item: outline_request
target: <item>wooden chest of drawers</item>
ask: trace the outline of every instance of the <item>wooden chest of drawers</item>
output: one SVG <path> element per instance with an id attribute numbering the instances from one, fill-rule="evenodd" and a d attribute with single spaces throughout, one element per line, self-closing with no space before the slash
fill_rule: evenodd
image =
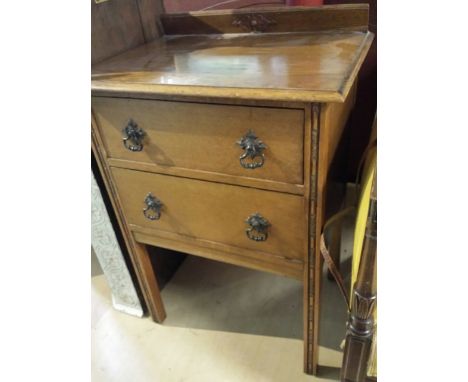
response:
<path id="1" fill-rule="evenodd" d="M 356 75 L 372 40 L 372 34 L 367 32 L 367 6 L 346 6 L 257 12 L 212 12 L 187 15 L 164 16 L 162 22 L 166 36 L 94 66 L 92 86 L 92 113 L 93 149 L 103 174 L 153 319 L 160 322 L 165 319 L 165 312 L 145 244 L 155 245 L 213 259 L 296 278 L 304 282 L 304 369 L 311 374 L 316 370 L 320 271 L 317 239 L 322 228 L 328 170 L 345 123 L 354 102 Z M 281 20 L 265 24 L 272 32 L 227 35 L 235 24 L 252 28 L 251 19 L 261 23 L 274 19 Z"/>

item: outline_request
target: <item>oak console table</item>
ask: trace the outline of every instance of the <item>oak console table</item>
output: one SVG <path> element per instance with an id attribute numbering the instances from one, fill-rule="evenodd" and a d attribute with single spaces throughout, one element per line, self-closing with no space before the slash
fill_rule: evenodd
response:
<path id="1" fill-rule="evenodd" d="M 304 370 L 308 373 L 316 373 L 321 258 L 318 254 L 318 239 L 323 224 L 326 186 L 329 167 L 350 111 L 354 104 L 357 75 L 374 36 L 368 30 L 368 5 L 345 5 L 314 8 L 296 8 L 202 12 L 162 15 L 158 24 L 164 33 L 162 37 L 94 65 L 92 69 L 92 145 L 113 204 L 153 320 L 161 323 L 166 317 L 158 286 L 145 245 L 153 245 L 302 280 L 304 287 Z"/>

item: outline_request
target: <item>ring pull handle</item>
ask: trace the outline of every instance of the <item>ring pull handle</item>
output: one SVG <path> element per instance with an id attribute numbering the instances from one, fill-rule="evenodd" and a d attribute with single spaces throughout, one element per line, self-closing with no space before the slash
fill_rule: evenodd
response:
<path id="1" fill-rule="evenodd" d="M 271 224 L 263 217 L 257 212 L 248 217 L 246 223 L 250 226 L 246 230 L 246 234 L 248 238 L 254 241 L 266 241 L 268 237 L 268 228 Z"/>
<path id="2" fill-rule="evenodd" d="M 161 210 L 163 205 L 161 201 L 157 198 L 153 196 L 151 192 L 145 197 L 145 198 L 144 202 L 146 206 L 143 210 L 143 213 L 146 218 L 150 220 L 159 220 L 161 215 Z"/>
<path id="3" fill-rule="evenodd" d="M 257 138 L 257 137 L 251 129 L 240 140 L 236 142 L 245 152 L 240 156 L 240 162 L 241 166 L 247 169 L 253 169 L 258 168 L 263 166 L 265 160 L 263 152 L 267 147 L 261 140 Z"/>
<path id="4" fill-rule="evenodd" d="M 127 124 L 125 128 L 122 130 L 124 135 L 123 139 L 123 143 L 126 148 L 131 151 L 137 152 L 142 151 L 143 147 L 143 142 L 142 144 L 143 139 L 146 134 L 143 129 L 139 128 L 136 122 L 133 121 L 133 119 L 130 119 Z"/>

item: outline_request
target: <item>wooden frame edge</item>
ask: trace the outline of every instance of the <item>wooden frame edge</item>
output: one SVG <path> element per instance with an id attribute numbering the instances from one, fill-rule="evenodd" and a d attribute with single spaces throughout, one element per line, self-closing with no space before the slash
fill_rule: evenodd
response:
<path id="1" fill-rule="evenodd" d="M 165 18 L 177 17 L 189 15 L 195 16 L 200 15 L 212 15 L 249 14 L 253 12 L 258 13 L 272 13 L 276 12 L 293 13 L 308 11 L 309 12 L 319 12 L 324 10 L 335 9 L 362 10 L 369 10 L 369 3 L 358 3 L 356 4 L 340 4 L 316 6 L 312 7 L 308 6 L 280 7 L 274 6 L 268 7 L 264 7 L 257 9 L 248 8 L 236 9 L 209 10 L 203 11 L 204 10 L 187 12 L 165 13 L 160 17 Z"/>
<path id="2" fill-rule="evenodd" d="M 304 313 L 304 372 L 308 374 L 316 375 L 318 363 L 318 327 L 319 305 L 316 296 L 316 286 L 317 282 L 316 271 L 316 257 L 321 258 L 315 254 L 318 248 L 317 231 L 317 222 L 318 190 L 317 186 L 318 178 L 318 159 L 320 124 L 320 118 L 321 104 L 315 103 L 312 104 L 311 135 L 310 167 L 309 200 L 309 211 L 308 254 L 304 267 L 304 301 L 303 305 Z"/>
<path id="3" fill-rule="evenodd" d="M 237 88 L 233 87 L 225 88 L 212 88 L 204 86 L 164 85 L 160 85 L 154 84 L 150 85 L 134 83 L 123 83 L 108 81 L 100 81 L 98 75 L 93 75 L 91 83 L 92 96 L 107 96 L 114 97 L 118 95 L 123 96 L 132 96 L 131 98 L 149 97 L 156 94 L 159 96 L 181 96 L 194 98 L 203 97 L 218 99 L 219 98 L 236 98 L 242 100 L 273 101 L 292 102 L 343 102 L 344 98 L 341 92 L 337 91 L 303 91 L 297 90 L 293 92 L 279 89 L 275 90 L 271 89 L 267 92 L 259 88 Z"/>

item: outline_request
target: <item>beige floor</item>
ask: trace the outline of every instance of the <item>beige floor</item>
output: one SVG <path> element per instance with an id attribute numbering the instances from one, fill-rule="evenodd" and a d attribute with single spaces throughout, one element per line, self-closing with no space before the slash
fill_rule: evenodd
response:
<path id="1" fill-rule="evenodd" d="M 103 275 L 92 276 L 92 377 L 94 382 L 199 381 L 207 382 L 214 381 L 337 381 L 342 357 L 339 345 L 344 333 L 345 310 L 335 285 L 324 279 L 323 298 L 325 303 L 322 315 L 320 359 L 320 378 L 305 375 L 302 371 L 303 348 L 302 341 L 302 310 L 301 306 L 302 286 L 297 281 L 278 276 L 246 269 L 200 258 L 189 256 L 162 292 L 168 315 L 163 325 L 154 324 L 149 318 L 139 319 L 114 310 L 111 305 L 110 292 Z"/>

